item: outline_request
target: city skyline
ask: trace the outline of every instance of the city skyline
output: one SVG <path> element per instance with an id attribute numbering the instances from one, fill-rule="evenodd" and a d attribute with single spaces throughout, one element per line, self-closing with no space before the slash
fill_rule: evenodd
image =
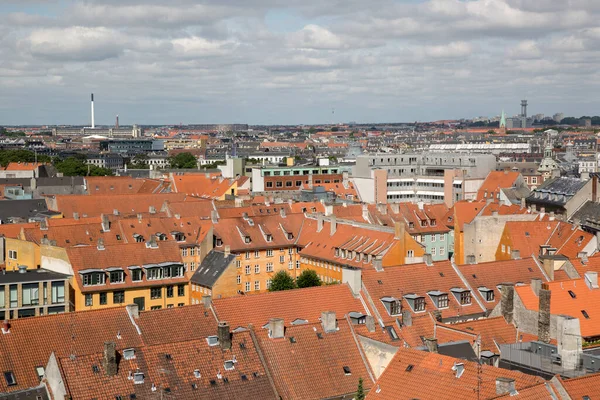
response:
<path id="1" fill-rule="evenodd" d="M 0 5 L 0 14 L 7 23 L 0 27 L 0 86 L 0 124 L 90 124 L 89 93 L 96 94 L 96 123 L 112 126 L 118 113 L 122 125 L 237 122 L 253 124 L 309 124 L 353 122 L 405 122 L 497 116 L 503 108 L 508 116 L 518 114 L 520 99 L 529 99 L 529 114 L 597 115 L 597 103 L 592 99 L 599 86 L 597 39 L 600 35 L 596 23 L 600 8 L 595 2 L 582 0 L 565 4 L 551 1 L 529 2 L 514 0 L 441 1 L 378 1 L 376 5 L 357 1 L 287 2 L 284 8 L 271 1 L 194 2 L 182 0 L 165 5 L 153 0 L 131 2 L 125 5 L 109 0 L 91 3 L 35 0 L 24 2 L 8 1 Z"/>

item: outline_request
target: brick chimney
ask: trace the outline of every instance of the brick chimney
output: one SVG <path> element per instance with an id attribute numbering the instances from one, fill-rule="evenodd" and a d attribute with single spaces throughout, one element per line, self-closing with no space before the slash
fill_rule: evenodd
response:
<path id="1" fill-rule="evenodd" d="M 332 311 L 326 311 L 321 313 L 321 323 L 324 331 L 327 333 L 335 332 L 337 330 L 337 326 L 336 313 Z"/>
<path id="2" fill-rule="evenodd" d="M 269 336 L 273 339 L 285 338 L 285 333 L 284 320 L 280 318 L 272 318 L 269 322 Z"/>
<path id="3" fill-rule="evenodd" d="M 539 291 L 539 307 L 538 330 L 538 340 L 545 343 L 550 343 L 550 313 L 551 291 L 546 289 L 547 287 L 546 285 L 542 285 L 542 287 Z"/>
<path id="4" fill-rule="evenodd" d="M 405 225 L 403 222 L 395 221 L 394 226 L 394 238 L 398 240 L 403 240 L 405 235 Z"/>
<path id="5" fill-rule="evenodd" d="M 228 350 L 231 349 L 232 343 L 231 335 L 229 325 L 226 321 L 220 321 L 218 324 L 218 329 L 217 334 L 221 348 L 224 350 Z"/>
<path id="6" fill-rule="evenodd" d="M 511 283 L 503 283 L 501 287 L 502 288 L 501 307 L 501 314 L 505 319 L 507 323 L 513 323 L 514 295 L 514 285 Z"/>
<path id="7" fill-rule="evenodd" d="M 103 357 L 102 361 L 102 365 L 107 376 L 113 376 L 117 374 L 117 361 L 116 346 L 115 342 L 105 342 L 104 345 Z"/>
<path id="8" fill-rule="evenodd" d="M 516 391 L 515 384 L 515 380 L 510 378 L 499 377 L 497 378 L 496 379 L 496 394 L 499 395 L 515 393 Z"/>

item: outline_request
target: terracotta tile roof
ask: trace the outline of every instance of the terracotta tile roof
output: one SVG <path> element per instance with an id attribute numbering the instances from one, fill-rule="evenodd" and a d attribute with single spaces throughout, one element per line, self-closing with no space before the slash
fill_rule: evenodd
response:
<path id="1" fill-rule="evenodd" d="M 98 216 L 102 214 L 113 214 L 114 210 L 118 210 L 121 215 L 134 215 L 138 213 L 148 213 L 151 206 L 154 207 L 157 212 L 160 211 L 165 201 L 170 201 L 174 202 L 181 201 L 187 196 L 185 194 L 171 193 L 166 194 L 142 194 L 134 196 L 125 194 L 121 195 L 100 195 L 96 196 L 80 195 L 58 195 L 54 196 L 56 203 L 56 208 L 51 210 L 60 212 L 69 217 L 75 212 L 79 213 L 79 217 L 87 217 Z M 49 208 L 52 207 L 52 201 L 47 200 Z"/>
<path id="2" fill-rule="evenodd" d="M 486 206 L 483 210 L 480 215 L 485 216 L 491 216 L 493 212 L 498 212 L 499 215 L 512 215 L 527 214 L 531 212 L 525 208 L 523 208 L 519 205 L 510 205 L 510 206 L 502 204 L 495 203 L 491 203 L 486 205 Z"/>
<path id="3" fill-rule="evenodd" d="M 543 281 L 547 281 L 542 271 L 533 258 L 524 258 L 516 260 L 495 261 L 476 264 L 471 264 L 459 265 L 458 268 L 465 279 L 488 310 L 492 310 L 498 303 L 501 297 L 501 292 L 497 287 L 503 283 L 530 283 L 532 279 L 537 278 Z M 485 288 L 493 290 L 494 296 L 493 301 L 488 301 L 479 288 Z"/>
<path id="4" fill-rule="evenodd" d="M 172 175 L 171 180 L 173 183 L 173 190 L 177 193 L 183 193 L 200 198 L 217 199 L 229 193 L 231 187 L 235 184 L 235 180 L 221 177 L 206 177 L 205 174 L 188 174 L 184 175 Z"/>
<path id="5" fill-rule="evenodd" d="M 477 200 L 484 200 L 490 198 L 496 199 L 496 195 L 501 189 L 514 187 L 520 174 L 519 172 L 499 171 L 491 171 L 482 184 L 478 191 Z"/>
<path id="6" fill-rule="evenodd" d="M 200 200 L 198 201 L 183 201 L 173 202 L 169 201 L 165 202 L 167 215 L 172 216 L 177 214 L 183 217 L 189 217 L 196 216 L 196 217 L 209 219 L 211 217 L 211 213 L 214 208 L 212 200 Z"/>
<path id="7" fill-rule="evenodd" d="M 600 373 L 596 373 L 581 377 L 565 380 L 559 377 L 557 377 L 564 387 L 569 395 L 573 399 L 582 399 L 586 396 L 589 396 L 591 400 L 597 400 L 600 396 Z"/>
<path id="8" fill-rule="evenodd" d="M 136 322 L 143 333 L 143 337 L 145 345 L 153 345 L 163 343 L 172 343 L 187 340 L 205 338 L 212 335 L 216 335 L 217 329 L 217 322 L 213 313 L 202 305 L 191 305 L 180 307 L 159 309 L 161 310 L 143 311 L 139 313 L 139 318 Z M 177 328 L 173 329 L 173 323 L 177 323 Z"/>
<path id="9" fill-rule="evenodd" d="M 13 238 L 17 238 L 23 228 L 24 229 L 32 228 L 36 225 L 33 223 L 25 223 L 21 224 L 0 224 L 0 237 Z"/>
<path id="10" fill-rule="evenodd" d="M 282 248 L 294 246 L 299 235 L 304 222 L 304 215 L 300 214 L 293 214 L 282 217 L 279 215 L 265 215 L 246 218 L 234 218 L 220 219 L 214 226 L 214 233 L 216 237 L 222 240 L 223 244 L 222 246 L 229 245 L 232 252 L 251 251 L 255 249 L 278 248 Z M 250 242 L 246 241 L 245 237 L 249 237 Z M 217 247 L 222 250 L 221 246 Z"/>
<path id="11" fill-rule="evenodd" d="M 341 183 L 326 183 L 314 184 L 314 187 L 323 187 L 327 192 L 331 192 L 335 193 L 337 197 L 346 199 L 350 198 L 347 196 L 352 196 L 353 199 L 358 199 L 358 194 L 355 187 L 353 183 L 349 182 L 347 188 Z"/>
<path id="12" fill-rule="evenodd" d="M 586 284 L 585 278 L 578 279 L 556 282 L 551 282 L 547 283 L 548 289 L 552 292 L 551 296 L 550 313 L 556 315 L 568 315 L 579 319 L 580 323 L 581 335 L 584 337 L 591 337 L 600 336 L 600 313 L 597 308 L 591 305 L 600 304 L 600 289 L 590 290 Z M 539 307 L 539 300 L 529 285 L 515 287 L 515 292 L 519 297 L 527 309 L 531 310 L 538 311 Z M 587 319 L 583 314 L 583 309 L 589 317 Z M 570 293 L 574 294 L 574 298 Z"/>
<path id="13" fill-rule="evenodd" d="M 113 400 L 118 394 L 124 399 L 130 399 L 130 394 L 134 393 L 136 398 L 143 399 L 156 397 L 195 399 L 273 399 L 275 395 L 249 332 L 232 334 L 232 350 L 223 350 L 218 346 L 209 346 L 206 340 L 199 339 L 154 345 L 135 349 L 135 359 L 127 360 L 120 358 L 117 375 L 110 377 L 105 375 L 102 365 L 102 352 L 72 359 L 66 357 L 60 359 L 60 365 L 69 395 L 75 399 L 87 399 L 91 398 Z M 143 383 L 136 384 L 132 379 L 127 379 L 130 372 L 134 373 L 138 371 L 144 374 Z M 226 361 L 232 360 L 235 356 L 234 370 L 226 370 L 224 366 Z M 99 367 L 98 373 L 94 372 L 93 366 Z M 194 370 L 198 370 L 200 377 L 195 376 Z M 157 392 L 151 391 L 154 383 Z"/>
<path id="14" fill-rule="evenodd" d="M 596 254 L 596 255 L 592 257 L 588 257 L 588 261 L 583 264 L 579 258 L 571 258 L 570 261 L 577 271 L 582 278 L 587 271 L 591 271 L 600 272 L 600 254 Z M 2 225 L 0 225 L 1 230 Z"/>
<path id="15" fill-rule="evenodd" d="M 521 390 L 518 391 L 518 394 L 507 394 L 496 398 L 498 399 L 507 399 L 530 400 L 547 400 L 562 399 L 559 394 L 556 390 L 549 382 L 545 382 L 545 383 Z"/>
<path id="16" fill-rule="evenodd" d="M 86 188 L 89 195 L 103 195 L 126 194 L 151 193 L 157 193 L 162 186 L 162 182 L 159 180 L 147 179 L 137 179 L 127 176 L 118 176 L 104 177 L 99 176 L 97 177 L 85 177 Z"/>
<path id="17" fill-rule="evenodd" d="M 487 350 L 499 354 L 499 345 L 516 343 L 520 341 L 536 340 L 538 338 L 533 335 L 525 335 L 519 332 L 513 324 L 506 323 L 504 317 L 495 317 L 493 318 L 487 318 L 449 325 L 449 329 L 461 330 L 474 335 L 481 335 L 481 351 Z"/>
<path id="18" fill-rule="evenodd" d="M 5 169 L 7 171 L 31 171 L 35 170 L 40 167 L 46 165 L 45 163 L 25 162 L 24 163 L 18 162 L 10 162 Z"/>
<path id="19" fill-rule="evenodd" d="M 299 243 L 304 248 L 299 252 L 301 256 L 356 268 L 373 268 L 373 260 L 375 256 L 383 256 L 398 246 L 400 242 L 396 239 L 394 232 L 384 232 L 364 227 L 353 226 L 348 224 L 337 223 L 335 233 L 331 236 L 331 222 L 324 222 L 322 230 L 317 232 L 318 222 L 313 219 L 307 219 L 304 223 Z M 361 253 L 360 261 L 356 257 L 350 257 L 352 252 Z M 363 255 L 372 255 L 371 259 Z M 399 264 L 404 260 L 397 260 Z"/>
<path id="20" fill-rule="evenodd" d="M 409 234 L 447 232 L 451 229 L 447 224 L 447 214 L 449 210 L 444 204 L 431 204 L 420 205 L 413 203 L 401 203 L 396 205 L 388 205 L 384 207 L 375 205 L 369 205 L 368 210 L 373 222 L 382 225 L 393 226 L 395 221 L 400 221 L 406 223 L 406 230 Z"/>
<path id="21" fill-rule="evenodd" d="M 133 325 L 125 308 L 111 308 L 101 310 L 77 312 L 11 320 L 10 333 L 0 335 L 0 371 L 13 371 L 17 384 L 13 386 L 7 387 L 5 379 L 0 379 L 0 393 L 33 387 L 39 385 L 39 378 L 34 367 L 41 366 L 46 366 L 51 353 L 55 352 L 59 357 L 67 357 L 72 354 L 79 356 L 94 353 L 101 349 L 105 341 L 114 340 L 118 349 L 137 347 L 142 344 L 142 339 Z M 121 335 L 121 339 L 117 339 L 117 333 Z"/>
<path id="22" fill-rule="evenodd" d="M 381 272 L 374 270 L 363 270 L 362 278 L 363 283 L 380 316 L 385 319 L 390 316 L 381 299 L 385 297 L 391 297 L 401 300 L 402 313 L 406 311 L 419 315 L 420 311 L 415 313 L 404 296 L 413 294 L 425 299 L 425 309 L 423 313 L 438 310 L 428 292 L 439 291 L 448 295 L 448 307 L 439 309 L 443 318 L 457 317 L 466 315 L 483 313 L 484 311 L 473 297 L 470 305 L 461 305 L 451 290 L 455 288 L 467 289 L 463 282 L 454 270 L 450 261 L 435 262 L 431 267 L 424 264 L 416 264 L 388 267 Z"/>
<path id="23" fill-rule="evenodd" d="M 496 378 L 502 377 L 515 379 L 517 391 L 543 382 L 542 378 L 527 375 L 517 371 L 511 371 L 487 365 L 483 365 L 438 354 L 409 349 L 399 349 L 395 356 L 367 396 L 367 400 L 380 399 L 390 400 L 407 399 L 446 399 L 450 400 L 459 399 L 488 399 L 496 397 Z M 463 363 L 464 370 L 460 378 L 456 378 L 456 372 L 452 369 L 455 363 Z M 424 384 L 424 382 L 435 382 L 435 384 Z M 479 397 L 477 392 L 479 387 Z"/>
<path id="24" fill-rule="evenodd" d="M 240 296 L 213 300 L 214 309 L 219 319 L 228 321 L 232 329 L 240 327 L 246 328 L 250 324 L 254 325 L 257 330 L 269 322 L 270 318 L 283 318 L 286 326 L 290 326 L 291 322 L 297 319 L 306 320 L 310 323 L 318 321 L 323 311 L 334 311 L 339 318 L 353 311 L 363 313 L 367 313 L 361 301 L 353 296 L 349 287 L 345 284 L 309 288 L 275 292 L 270 292 L 248 296 Z"/>
<path id="25" fill-rule="evenodd" d="M 24 239 L 39 245 L 45 239 L 56 242 L 56 246 L 61 247 L 68 247 L 84 245 L 96 245 L 99 238 L 103 238 L 105 245 L 112 245 L 124 242 L 117 240 L 117 234 L 121 232 L 102 232 L 100 223 L 95 223 L 91 224 L 86 224 L 50 226 L 44 231 L 37 226 L 32 228 L 24 229 Z"/>
<path id="26" fill-rule="evenodd" d="M 299 399 L 308 400 L 313 399 L 336 398 L 346 395 L 350 397 L 356 392 L 359 377 L 362 377 L 365 390 L 371 389 L 373 383 L 349 325 L 345 319 L 339 319 L 337 332 L 325 333 L 320 323 L 291 326 L 285 329 L 285 338 L 279 339 L 269 339 L 267 330 L 257 330 L 256 335 L 266 358 L 268 367 L 273 377 L 279 396 L 283 399 Z M 347 374 L 344 368 L 348 368 Z"/>
<path id="27" fill-rule="evenodd" d="M 115 222 L 117 232 L 123 236 L 123 240 L 129 243 L 136 243 L 135 235 L 141 235 L 146 242 L 153 236 L 160 234 L 164 234 L 165 241 L 175 241 L 175 232 L 184 234 L 184 240 L 177 241 L 180 245 L 187 244 L 196 244 L 202 242 L 211 229 L 212 225 L 211 221 L 192 216 L 178 218 L 174 217 L 170 218 L 144 217 L 140 219 L 135 217 L 124 218 L 120 218 Z M 196 203 L 187 203 L 191 205 Z M 111 225 L 111 233 L 113 229 Z"/>
<path id="28" fill-rule="evenodd" d="M 128 267 L 165 263 L 182 264 L 180 248 L 177 242 L 171 241 L 160 241 L 157 248 L 147 248 L 146 243 L 134 243 L 105 246 L 105 250 L 99 250 L 96 245 L 67 248 L 67 254 L 74 273 L 74 278 L 83 292 L 91 292 L 100 290 L 110 284 L 110 289 L 128 288 L 139 286 L 163 285 L 167 283 L 175 284 L 188 282 L 188 278 L 184 277 L 159 279 L 150 281 L 145 279 L 139 282 L 133 282 Z M 81 271 L 91 269 L 106 269 L 111 267 L 122 268 L 125 273 L 123 283 L 108 283 L 108 278 L 105 285 L 83 286 Z"/>

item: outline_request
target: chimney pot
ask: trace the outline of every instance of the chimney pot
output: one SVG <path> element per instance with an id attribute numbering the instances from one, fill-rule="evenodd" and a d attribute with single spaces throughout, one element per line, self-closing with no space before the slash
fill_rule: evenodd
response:
<path id="1" fill-rule="evenodd" d="M 223 350 L 227 350 L 231 349 L 232 342 L 231 337 L 230 329 L 229 328 L 229 324 L 225 321 L 220 321 L 218 324 L 218 337 L 220 345 Z"/>
<path id="2" fill-rule="evenodd" d="M 283 338 L 285 337 L 285 333 L 284 320 L 280 318 L 272 318 L 269 322 L 269 336 L 273 339 L 278 339 Z"/>
<path id="3" fill-rule="evenodd" d="M 500 395 L 507 394 L 515 393 L 516 391 L 515 384 L 515 380 L 510 378 L 509 378 L 500 377 L 496 378 L 496 394 Z"/>
<path id="4" fill-rule="evenodd" d="M 335 332 L 337 329 L 337 324 L 336 313 L 333 311 L 326 311 L 321 313 L 321 322 L 323 329 L 326 333 Z"/>
<path id="5" fill-rule="evenodd" d="M 424 338 L 425 344 L 427 348 L 428 352 L 433 353 L 438 353 L 438 339 L 436 338 Z"/>

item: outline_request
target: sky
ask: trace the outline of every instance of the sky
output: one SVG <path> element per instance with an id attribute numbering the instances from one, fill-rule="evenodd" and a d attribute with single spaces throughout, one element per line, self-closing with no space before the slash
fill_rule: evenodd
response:
<path id="1" fill-rule="evenodd" d="M 96 124 L 113 124 L 118 113 L 121 124 L 238 123 L 261 124 L 307 124 L 357 122 L 411 122 L 499 115 L 503 108 L 509 116 L 520 112 L 520 99 L 529 100 L 529 114 L 562 112 L 572 116 L 599 115 L 600 67 L 600 0 L 205 0 L 96 0 L 92 1 L 28 0 L 0 0 L 0 125 L 33 124 L 90 124 L 89 95 L 94 92 Z"/>

